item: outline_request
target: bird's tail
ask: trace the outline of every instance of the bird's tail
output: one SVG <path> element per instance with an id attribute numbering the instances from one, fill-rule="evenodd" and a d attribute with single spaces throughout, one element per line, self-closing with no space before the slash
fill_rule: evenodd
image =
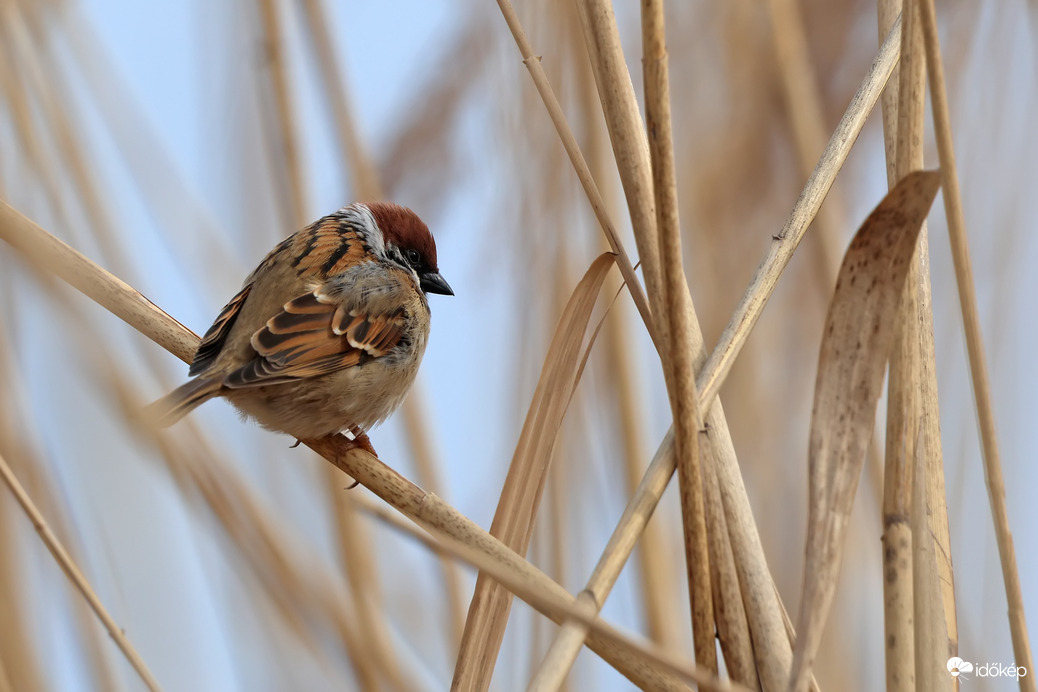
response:
<path id="1" fill-rule="evenodd" d="M 168 427 L 174 424 L 195 408 L 206 401 L 219 395 L 223 385 L 219 379 L 214 379 L 198 377 L 182 385 L 170 393 L 149 405 L 145 409 L 145 416 L 155 427 Z"/>

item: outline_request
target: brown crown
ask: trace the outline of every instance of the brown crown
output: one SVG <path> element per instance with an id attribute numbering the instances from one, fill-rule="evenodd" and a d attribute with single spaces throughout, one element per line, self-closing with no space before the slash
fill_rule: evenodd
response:
<path id="1" fill-rule="evenodd" d="M 434 238 L 426 225 L 412 210 L 396 204 L 385 202 L 374 202 L 367 205 L 381 230 L 386 243 L 391 242 L 401 249 L 416 249 L 432 271 L 438 272 L 437 256 Z"/>

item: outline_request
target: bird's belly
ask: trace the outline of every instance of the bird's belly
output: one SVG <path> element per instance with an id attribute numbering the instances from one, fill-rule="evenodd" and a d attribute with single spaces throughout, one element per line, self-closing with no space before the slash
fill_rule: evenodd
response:
<path id="1" fill-rule="evenodd" d="M 368 363 L 360 368 L 350 368 L 316 378 L 266 386 L 228 391 L 226 396 L 243 414 L 254 419 L 265 428 L 291 435 L 299 439 L 313 439 L 356 428 L 367 430 L 384 420 L 399 406 L 414 380 L 417 368 L 378 363 Z"/>

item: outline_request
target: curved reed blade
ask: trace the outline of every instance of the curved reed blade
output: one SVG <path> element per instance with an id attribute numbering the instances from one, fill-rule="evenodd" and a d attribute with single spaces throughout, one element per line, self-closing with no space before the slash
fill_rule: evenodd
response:
<path id="1" fill-rule="evenodd" d="M 872 430 L 888 354 L 893 341 L 896 315 L 918 234 L 939 187 L 940 173 L 919 171 L 906 176 L 866 219 L 845 255 L 827 317 L 820 351 L 809 447 L 809 513 L 803 589 L 789 690 L 807 690 L 811 670 L 836 586 L 845 531 Z"/>

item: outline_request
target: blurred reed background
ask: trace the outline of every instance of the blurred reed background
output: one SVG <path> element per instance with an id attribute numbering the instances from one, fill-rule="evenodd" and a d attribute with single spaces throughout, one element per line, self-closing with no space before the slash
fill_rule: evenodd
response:
<path id="1" fill-rule="evenodd" d="M 441 269 L 458 296 L 432 300 L 433 333 L 418 385 L 402 411 L 371 435 L 383 461 L 488 528 L 554 331 L 580 278 L 607 244 L 498 7 L 489 2 L 330 3 L 319 0 L 165 4 L 4 0 L 0 4 L 0 198 L 138 290 L 196 333 L 202 333 L 242 279 L 277 239 L 350 201 L 383 198 L 415 208 L 437 236 Z M 239 421 L 227 405 L 213 401 L 172 430 L 153 436 L 136 427 L 140 408 L 184 379 L 187 368 L 113 315 L 0 244 L 0 452 L 164 690 L 439 690 L 451 682 L 476 572 L 416 540 L 391 508 L 304 448 Z M 873 58 L 880 38 L 874 2 L 667 2 L 673 136 L 685 266 L 708 352 L 712 348 Z M 1036 9 L 1032 2 L 937 3 L 955 143 L 1025 604 L 1033 620 L 1038 609 L 1037 502 L 1032 296 L 1038 291 L 1038 196 Z M 804 561 L 808 429 L 822 326 L 840 258 L 854 230 L 886 192 L 883 133 L 876 109 L 720 393 L 769 566 L 790 614 L 797 612 Z M 672 419 L 660 360 L 625 289 L 606 315 L 600 304 L 590 324 L 603 323 L 565 415 L 528 557 L 573 594 L 580 591 Z M 937 373 L 960 653 L 970 661 L 1013 661 L 1005 597 L 987 500 L 943 208 L 935 204 L 929 226 Z M 143 686 L 34 533 L 32 525 L 7 491 L 0 492 L 0 690 L 131 690 Z M 870 455 L 855 505 L 836 599 L 814 671 L 821 689 L 876 690 L 885 683 L 881 547 L 882 451 Z M 629 254 L 638 257 L 576 3 L 532 1 L 516 8 Z M 671 487 L 603 609 L 603 618 L 689 660 L 692 649 L 680 506 Z M 491 689 L 521 689 L 537 669 L 558 627 L 519 602 L 512 610 Z M 628 689 L 624 677 L 585 648 L 565 684 L 569 690 Z M 637 3 L 616 3 L 617 22 L 636 91 L 642 99 L 641 28 Z M 927 168 L 938 165 L 930 124 L 923 143 Z M 621 288 L 615 270 L 605 281 L 603 305 Z M 1010 682 L 970 680 L 970 689 L 1009 689 Z"/>

